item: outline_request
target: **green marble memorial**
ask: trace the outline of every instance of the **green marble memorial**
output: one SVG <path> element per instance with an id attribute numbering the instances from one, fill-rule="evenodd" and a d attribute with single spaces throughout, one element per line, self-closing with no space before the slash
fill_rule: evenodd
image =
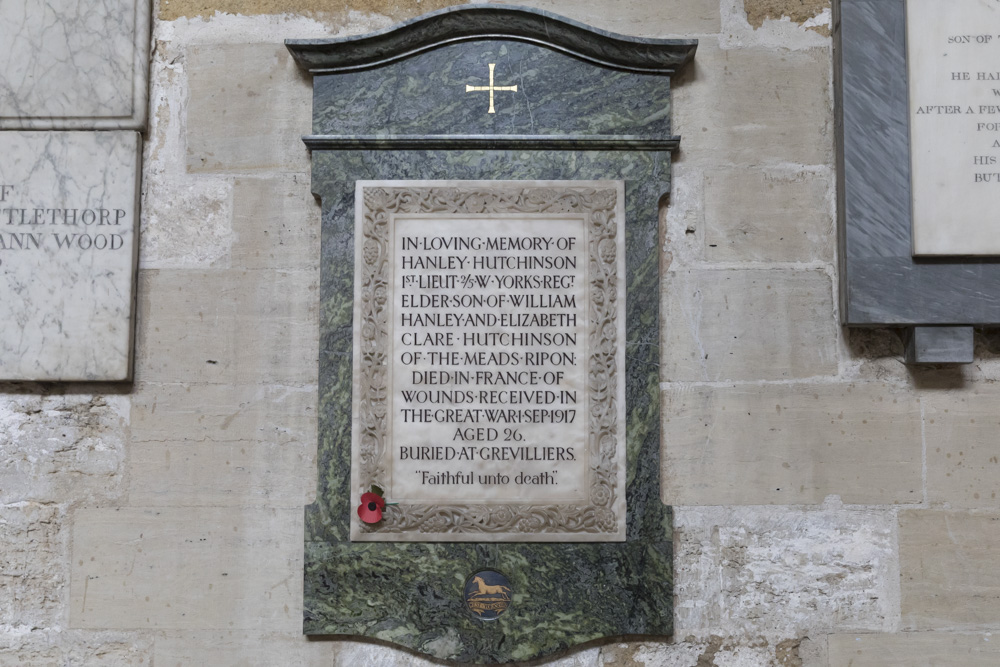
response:
<path id="1" fill-rule="evenodd" d="M 314 79 L 313 130 L 304 140 L 312 152 L 312 190 L 322 201 L 322 238 L 319 473 L 317 500 L 305 513 L 305 634 L 380 639 L 438 658 L 479 664 L 535 659 L 604 637 L 672 634 L 672 531 L 670 510 L 659 499 L 659 204 L 670 188 L 670 154 L 680 140 L 670 134 L 670 76 L 693 59 L 696 41 L 620 37 L 539 11 L 505 6 L 469 5 L 434 13 L 372 35 L 325 40 L 288 40 L 287 47 Z M 350 524 L 359 500 L 351 482 L 356 182 L 390 181 L 624 181 L 625 190 L 625 340 L 626 525 L 624 542 L 477 542 L 473 534 L 464 542 L 351 542 Z M 469 611 L 468 592 L 497 588 L 508 604 L 490 607 L 487 620 Z"/>

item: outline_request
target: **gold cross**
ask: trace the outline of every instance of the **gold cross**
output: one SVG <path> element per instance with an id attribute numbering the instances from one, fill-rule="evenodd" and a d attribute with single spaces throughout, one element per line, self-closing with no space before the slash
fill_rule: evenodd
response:
<path id="1" fill-rule="evenodd" d="M 489 63 L 489 86 L 478 86 L 466 85 L 466 92 L 489 91 L 489 106 L 488 113 L 495 114 L 494 101 L 494 91 L 517 91 L 517 85 L 509 86 L 494 86 L 494 75 L 495 63 Z"/>

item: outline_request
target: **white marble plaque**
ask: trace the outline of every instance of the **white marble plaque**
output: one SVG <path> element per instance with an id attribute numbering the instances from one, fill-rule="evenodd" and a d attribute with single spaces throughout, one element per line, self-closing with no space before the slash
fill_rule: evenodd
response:
<path id="1" fill-rule="evenodd" d="M 24 132 L 0 131 L 0 380 L 111 381 L 130 379 L 136 257 L 140 138 L 136 132 Z"/>
<path id="2" fill-rule="evenodd" d="M 912 175 L 913 250 L 914 256 L 1000 255 L 1000 60 L 1000 0 L 907 0 L 907 29 Z"/>
<path id="3" fill-rule="evenodd" d="M 616 182 L 359 182 L 357 190 L 352 483 L 356 499 L 376 484 L 391 504 L 377 524 L 365 524 L 352 512 L 352 539 L 389 541 L 619 541 L 624 539 L 624 468 L 625 462 L 623 185 Z"/>
<path id="4" fill-rule="evenodd" d="M 150 2 L 146 0 L 5 0 L 0 3 L 0 129 L 141 129 L 145 124 L 147 87 Z"/>

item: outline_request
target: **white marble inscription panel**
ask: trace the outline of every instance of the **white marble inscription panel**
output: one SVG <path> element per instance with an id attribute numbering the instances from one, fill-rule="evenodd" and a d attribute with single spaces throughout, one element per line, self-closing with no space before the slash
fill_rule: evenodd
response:
<path id="1" fill-rule="evenodd" d="M 624 539 L 624 273 L 622 187 L 616 182 L 360 182 L 357 193 L 354 430 L 352 480 L 358 498 L 376 484 L 391 504 L 377 524 L 365 524 L 353 513 L 352 540 L 608 541 Z"/>
<path id="2" fill-rule="evenodd" d="M 907 0 L 907 28 L 912 176 L 913 251 L 915 256 L 1000 255 L 1000 126 L 1000 0 Z"/>
<path id="3" fill-rule="evenodd" d="M 413 218 L 395 216 L 392 367 L 392 446 L 389 485 L 399 502 L 449 502 L 459 488 L 465 502 L 505 501 L 578 502 L 586 500 L 586 421 L 582 412 L 586 404 L 585 362 L 587 333 L 586 272 L 587 263 L 583 219 Z"/>
<path id="4" fill-rule="evenodd" d="M 130 379 L 134 302 L 140 137 L 136 132 L 22 132 L 0 131 L 0 380 L 73 381 L 113 381 Z"/>
<path id="5" fill-rule="evenodd" d="M 0 5 L 0 128 L 21 129 L 141 129 L 144 125 L 146 108 L 150 4 L 149 0 L 4 0 Z"/>

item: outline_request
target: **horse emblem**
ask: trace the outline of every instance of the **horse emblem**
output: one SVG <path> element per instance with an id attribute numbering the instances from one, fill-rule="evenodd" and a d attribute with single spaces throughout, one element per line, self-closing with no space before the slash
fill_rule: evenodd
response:
<path id="1" fill-rule="evenodd" d="M 510 586 L 500 585 L 489 585 L 479 576 L 475 576 L 472 581 L 478 588 L 478 592 L 473 593 L 471 597 L 479 597 L 487 595 L 500 595 L 504 599 L 509 601 L 509 595 L 511 591 Z"/>
<path id="2" fill-rule="evenodd" d="M 508 608 L 511 602 L 512 589 L 507 578 L 498 572 L 490 570 L 485 570 L 477 573 L 468 579 L 465 588 L 465 601 L 467 608 L 481 620 L 494 620 Z"/>

